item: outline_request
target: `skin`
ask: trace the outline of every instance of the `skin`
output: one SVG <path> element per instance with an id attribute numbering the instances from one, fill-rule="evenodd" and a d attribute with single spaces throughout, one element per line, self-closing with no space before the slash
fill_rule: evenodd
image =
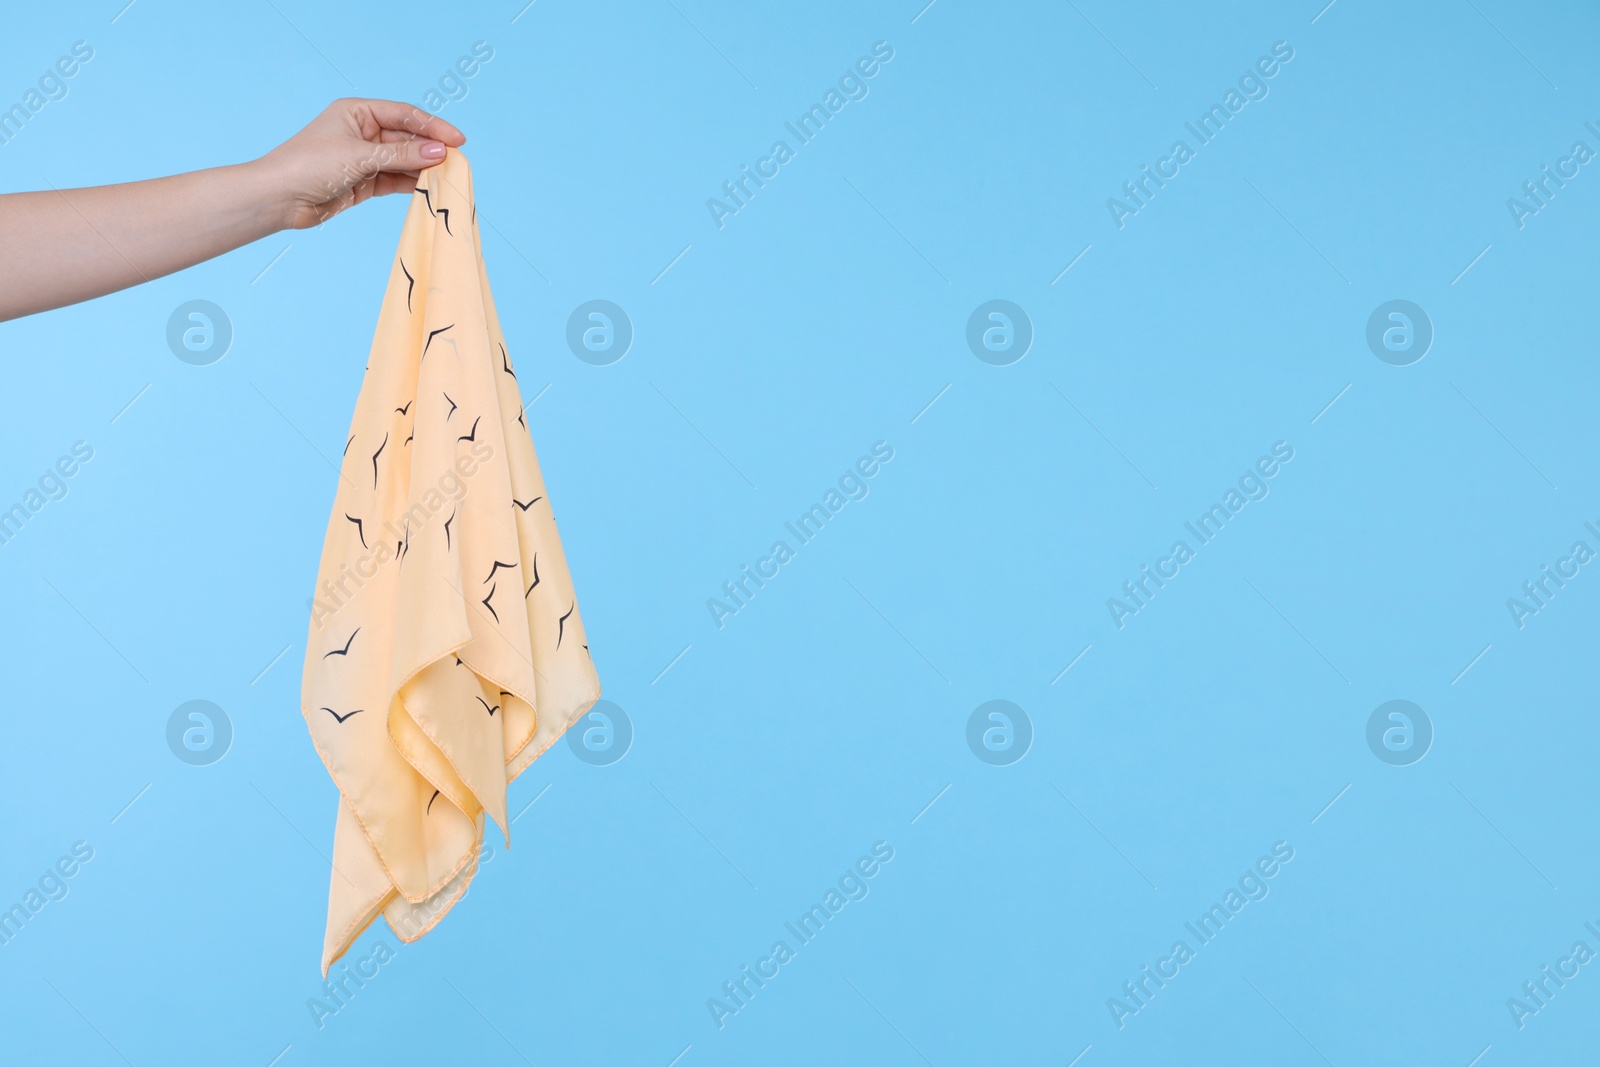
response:
<path id="1" fill-rule="evenodd" d="M 143 181 L 108 186 L 0 195 L 0 322 L 84 301 L 179 271 L 282 230 L 309 228 L 370 197 L 414 191 L 419 172 L 444 160 L 447 148 L 463 145 L 466 137 L 452 125 L 408 104 L 384 100 L 338 99 L 294 137 L 255 161 Z"/>

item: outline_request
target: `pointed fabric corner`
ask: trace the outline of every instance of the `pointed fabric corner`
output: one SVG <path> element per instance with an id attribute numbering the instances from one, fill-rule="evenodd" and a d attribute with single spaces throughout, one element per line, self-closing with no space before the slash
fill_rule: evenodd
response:
<path id="1" fill-rule="evenodd" d="M 509 841 L 506 786 L 599 698 L 599 684 L 482 258 L 469 163 L 453 148 L 442 164 L 422 172 L 405 221 L 347 442 L 317 580 L 303 674 L 302 709 L 313 741 L 339 791 L 323 974 L 379 914 L 408 943 L 427 933 L 465 892 L 474 875 L 488 815 Z"/>

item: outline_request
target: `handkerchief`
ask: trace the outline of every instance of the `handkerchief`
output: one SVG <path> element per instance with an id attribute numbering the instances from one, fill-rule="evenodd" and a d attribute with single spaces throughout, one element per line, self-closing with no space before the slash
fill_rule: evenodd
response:
<path id="1" fill-rule="evenodd" d="M 405 221 L 344 454 L 317 580 L 303 674 L 302 709 L 316 748 L 341 794 L 335 830 L 323 973 L 381 912 L 403 942 L 428 932 L 465 892 L 477 868 L 487 814 L 509 841 L 506 786 L 595 702 L 599 685 L 514 371 L 492 299 L 482 256 L 469 163 L 453 148 L 442 164 L 422 172 Z"/>

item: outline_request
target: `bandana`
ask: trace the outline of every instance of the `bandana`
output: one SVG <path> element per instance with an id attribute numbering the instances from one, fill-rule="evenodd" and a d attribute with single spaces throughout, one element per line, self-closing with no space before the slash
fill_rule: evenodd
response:
<path id="1" fill-rule="evenodd" d="M 313 742 L 341 794 L 335 832 L 323 975 L 380 912 L 402 941 L 412 942 L 431 929 L 465 892 L 475 872 L 487 814 L 509 840 L 506 786 L 596 701 L 599 684 L 482 258 L 470 167 L 454 148 L 442 164 L 422 172 L 405 223 L 350 430 L 319 569 L 303 673 L 302 708 Z"/>

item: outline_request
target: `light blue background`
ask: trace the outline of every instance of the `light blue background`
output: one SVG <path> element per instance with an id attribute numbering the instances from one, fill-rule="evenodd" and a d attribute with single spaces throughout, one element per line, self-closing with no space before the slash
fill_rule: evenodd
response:
<path id="1" fill-rule="evenodd" d="M 1587 967 L 1519 1031 L 1505 1003 L 1600 923 L 1593 636 L 1600 580 L 1588 567 L 1519 631 L 1505 603 L 1600 519 L 1593 430 L 1599 177 L 1590 165 L 1519 231 L 1505 202 L 1600 120 L 1591 5 L 1480 0 L 1205 4 L 731 4 L 714 0 L 358 5 L 112 1 L 8 10 L 0 52 L 0 102 L 9 105 L 80 38 L 96 56 L 0 153 L 5 192 L 131 180 L 258 157 L 342 94 L 418 100 L 479 39 L 496 55 L 441 114 L 467 131 L 491 277 L 525 397 L 530 418 L 605 689 L 637 730 L 623 761 L 592 768 L 557 746 L 512 787 L 513 850 L 494 848 L 467 900 L 417 945 L 375 926 L 349 959 L 386 940 L 397 956 L 320 1030 L 313 1020 L 336 795 L 297 710 L 310 595 L 342 447 L 404 211 L 398 196 L 110 298 L 1 326 L 0 498 L 7 507 L 80 438 L 96 455 L 0 554 L 8 669 L 0 903 L 9 906 L 78 839 L 96 856 L 0 953 L 0 1037 L 7 1061 L 88 1064 L 1069 1064 L 1557 1064 L 1592 1059 L 1600 966 Z M 870 487 L 719 632 L 704 605 L 879 439 L 896 451 Z M 1280 439 L 1295 458 L 1143 611 L 1117 630 L 1104 603 Z M 1121 231 L 1105 202 L 1281 39 L 1295 59 Z M 895 59 L 721 231 L 704 204 L 881 39 Z M 896 858 L 722 1030 L 705 1005 L 880 839 Z M 1121 1030 L 1106 1005 L 1278 840 L 1294 861 Z M 224 306 L 237 334 L 227 357 L 205 368 L 177 361 L 163 336 L 172 309 L 199 297 Z M 1431 752 L 1408 768 L 1380 763 L 1364 741 L 1372 709 L 1396 697 L 1422 705 L 1437 731 Z M 637 330 L 625 360 L 594 368 L 565 348 L 566 316 L 593 297 L 620 303 Z M 1026 308 L 1037 335 L 1024 360 L 994 368 L 966 349 L 967 315 L 995 297 Z M 1393 368 L 1366 348 L 1368 314 L 1395 297 L 1421 304 L 1437 331 L 1426 359 Z M 220 763 L 187 767 L 165 745 L 168 714 L 197 697 L 225 708 L 236 736 Z M 965 747 L 967 716 L 991 698 L 1019 703 L 1036 731 L 1025 759 L 992 768 Z"/>

